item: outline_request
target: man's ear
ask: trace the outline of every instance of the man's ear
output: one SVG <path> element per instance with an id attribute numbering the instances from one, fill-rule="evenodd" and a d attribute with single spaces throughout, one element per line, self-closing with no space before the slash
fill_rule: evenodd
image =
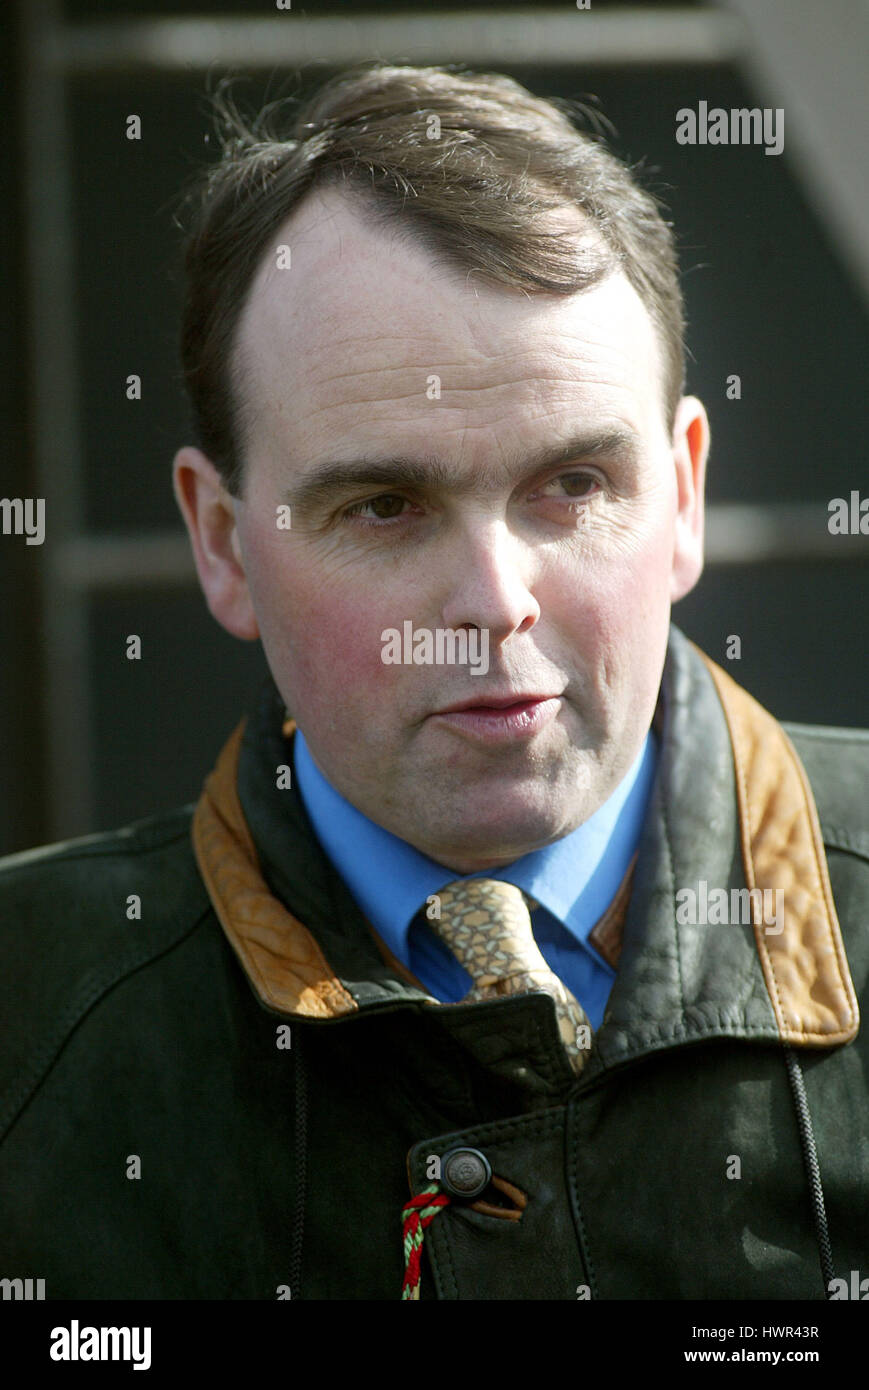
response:
<path id="1" fill-rule="evenodd" d="M 173 467 L 173 484 L 176 498 L 188 530 L 200 583 L 211 613 L 228 632 L 241 639 L 254 640 L 260 635 L 245 574 L 232 501 L 216 468 L 199 449 L 184 446 L 175 456 Z"/>
<path id="2" fill-rule="evenodd" d="M 675 602 L 691 591 L 698 581 L 703 569 L 705 472 L 710 440 L 709 424 L 704 406 L 696 397 L 682 397 L 676 412 L 672 441 L 673 458 L 677 476 L 678 498 L 671 583 L 671 602 Z"/>

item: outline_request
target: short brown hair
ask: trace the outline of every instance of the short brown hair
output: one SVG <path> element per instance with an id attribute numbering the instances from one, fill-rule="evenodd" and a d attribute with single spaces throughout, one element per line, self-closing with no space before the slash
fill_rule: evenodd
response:
<path id="1" fill-rule="evenodd" d="M 584 290 L 621 268 L 648 310 L 663 349 L 665 414 L 670 429 L 684 385 L 684 318 L 674 237 L 654 198 L 596 136 L 578 131 L 571 118 L 580 104 L 561 99 L 538 99 L 510 77 L 455 68 L 399 66 L 373 62 L 336 74 L 296 108 L 283 135 L 275 129 L 276 118 L 286 112 L 287 100 L 270 104 L 252 123 L 243 119 L 221 84 L 214 98 L 222 158 L 207 168 L 193 191 L 193 214 L 185 249 L 186 288 L 181 329 L 181 362 L 200 446 L 219 469 L 230 492 L 239 495 L 243 476 L 240 403 L 245 396 L 234 349 L 239 318 L 269 238 L 312 188 L 338 184 L 364 198 L 381 226 L 400 224 L 413 238 L 452 265 L 479 273 L 493 284 L 566 294 Z M 576 232 L 552 232 L 549 214 L 572 206 L 584 213 L 596 235 L 591 245 Z"/>

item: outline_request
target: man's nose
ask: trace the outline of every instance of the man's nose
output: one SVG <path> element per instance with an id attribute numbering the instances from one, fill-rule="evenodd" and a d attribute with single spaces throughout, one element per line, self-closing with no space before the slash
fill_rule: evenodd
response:
<path id="1" fill-rule="evenodd" d="M 492 642 L 502 642 L 514 633 L 529 631 L 540 617 L 540 607 L 529 586 L 533 581 L 534 561 L 528 546 L 512 533 L 506 523 L 499 521 L 467 526 L 443 556 L 442 584 L 446 597 L 442 612 L 443 625 L 454 630 L 472 626 L 488 631 Z"/>

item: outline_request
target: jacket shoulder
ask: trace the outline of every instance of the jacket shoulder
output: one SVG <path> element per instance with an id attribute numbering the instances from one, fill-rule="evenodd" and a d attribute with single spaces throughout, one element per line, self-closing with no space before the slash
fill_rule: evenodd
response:
<path id="1" fill-rule="evenodd" d="M 808 777 L 815 800 L 825 843 L 869 858 L 869 730 L 785 723 L 783 727 L 794 745 Z"/>
<path id="2" fill-rule="evenodd" d="M 46 1072 L 74 1029 L 107 992 L 182 941 L 211 909 L 195 860 L 190 839 L 191 806 L 111 831 L 34 849 L 0 859 L 0 1134 Z"/>
<path id="3" fill-rule="evenodd" d="M 65 931 L 63 923 L 85 911 L 93 928 L 107 923 L 104 910 L 112 917 L 118 889 L 126 887 L 129 893 L 136 892 L 134 880 L 181 889 L 184 878 L 182 863 L 189 858 L 194 878 L 198 876 L 191 849 L 190 832 L 193 806 L 185 806 L 167 813 L 152 816 L 116 830 L 50 844 L 0 858 L 0 932 L 5 937 L 13 925 L 10 916 L 20 909 L 29 922 L 42 922 L 48 930 Z M 172 916 L 171 896 L 161 904 L 161 920 Z"/>

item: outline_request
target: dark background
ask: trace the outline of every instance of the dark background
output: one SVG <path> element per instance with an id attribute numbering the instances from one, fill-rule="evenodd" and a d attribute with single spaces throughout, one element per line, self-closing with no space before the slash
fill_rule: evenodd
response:
<path id="1" fill-rule="evenodd" d="M 97 831 L 192 799 L 265 670 L 261 650 L 228 637 L 209 616 L 183 553 L 183 531 L 169 483 L 173 453 L 190 438 L 178 375 L 179 239 L 172 222 L 178 191 L 209 150 L 204 66 L 170 72 L 138 62 L 112 72 L 110 55 L 127 41 L 107 35 L 108 61 L 75 63 L 58 79 L 52 45 L 57 27 L 183 16 L 277 18 L 269 4 L 68 0 L 67 4 L 8 5 L 0 21 L 3 301 L 1 321 L 3 444 L 0 496 L 46 496 L 47 541 L 41 548 L 0 535 L 0 854 L 60 836 Z M 829 537 L 828 500 L 869 486 L 865 457 L 869 323 L 866 299 L 791 154 L 786 110 L 784 155 L 766 156 L 762 147 L 680 147 L 673 136 L 680 106 L 781 106 L 774 92 L 756 90 L 739 61 L 585 64 L 579 51 L 557 66 L 500 64 L 537 94 L 595 98 L 618 132 L 611 143 L 620 155 L 651 167 L 646 182 L 665 197 L 678 230 L 689 321 L 689 389 L 708 405 L 713 437 L 707 496 L 728 548 L 715 544 L 700 587 L 673 610 L 675 621 L 779 718 L 844 725 L 866 725 L 869 539 Z M 288 84 L 291 65 L 251 71 L 238 92 L 246 105 L 318 82 L 332 70 L 322 64 Z M 474 26 L 499 22 L 491 5 L 463 1 L 407 9 L 458 13 L 469 34 L 464 61 L 475 66 Z M 404 7 L 343 3 L 298 5 L 280 18 L 358 14 L 377 20 Z M 762 544 L 720 503 L 758 507 L 770 534 Z M 143 378 L 143 400 L 128 402 L 124 380 L 133 371 Z M 724 383 L 731 372 L 741 375 L 742 400 L 727 401 Z M 142 636 L 143 660 L 125 660 L 128 633 Z M 142 116 L 143 140 L 123 136 L 129 113 Z M 742 639 L 741 661 L 724 659 L 728 634 Z M 594 15 L 621 9 L 618 4 L 593 3 Z M 537 16 L 539 6 L 498 6 Z M 357 59 L 376 56 L 362 44 Z"/>

